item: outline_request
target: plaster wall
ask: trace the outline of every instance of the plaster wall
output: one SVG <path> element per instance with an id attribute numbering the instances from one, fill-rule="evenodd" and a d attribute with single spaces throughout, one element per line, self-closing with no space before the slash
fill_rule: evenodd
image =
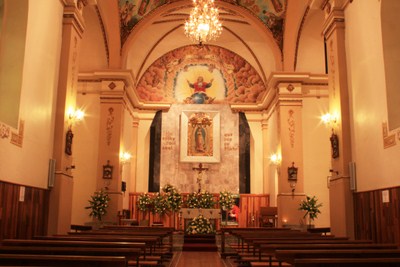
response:
<path id="1" fill-rule="evenodd" d="M 250 129 L 251 134 L 250 147 L 250 193 L 253 194 L 257 194 L 268 193 L 263 191 L 264 187 L 263 174 L 263 159 L 264 155 L 263 150 L 263 143 L 261 121 L 261 114 L 257 113 L 249 114 L 251 113 L 246 113 L 246 115 Z"/>
<path id="2" fill-rule="evenodd" d="M 20 104 L 20 121 L 24 121 L 24 130 L 22 136 L 22 146 L 17 146 L 10 143 L 12 133 L 18 134 L 18 130 L 0 122 L 1 129 L 8 129 L 11 135 L 0 139 L 0 180 L 34 187 L 47 188 L 48 180 L 48 164 L 53 152 L 53 141 L 56 93 L 58 81 L 59 57 L 61 46 L 63 7 L 60 1 L 35 0 L 29 2 L 28 19 L 25 54 Z"/>
<path id="3" fill-rule="evenodd" d="M 150 129 L 155 113 L 140 114 L 139 117 L 138 135 L 137 154 L 137 158 L 136 165 L 137 163 L 136 178 L 136 192 L 148 192 L 148 187 L 149 165 L 149 158 L 150 136 Z"/>
<path id="4" fill-rule="evenodd" d="M 355 1 L 345 9 L 346 37 L 346 49 L 351 112 L 352 127 L 351 131 L 352 147 L 352 160 L 356 163 L 357 191 L 363 191 L 398 186 L 400 182 L 399 176 L 400 168 L 398 161 L 400 154 L 399 129 L 388 134 L 395 134 L 395 145 L 384 149 L 383 128 L 382 123 L 387 122 L 388 118 L 386 98 L 386 87 L 381 30 L 380 1 Z"/>
<path id="5" fill-rule="evenodd" d="M 268 120 L 267 136 L 266 152 L 263 157 L 268 157 L 268 159 L 274 154 L 281 155 L 280 140 L 278 134 L 277 112 L 273 112 Z M 264 193 L 268 193 L 270 196 L 270 206 L 277 206 L 278 182 L 279 174 L 281 170 L 280 165 L 275 165 L 268 161 L 268 174 L 267 179 L 269 179 L 269 186 Z"/>
<path id="6" fill-rule="evenodd" d="M 302 28 L 302 30 L 297 53 L 297 58 L 296 71 L 301 72 L 321 73 L 325 73 L 325 61 L 324 42 L 322 34 L 321 34 L 323 26 L 324 18 L 324 14 L 322 10 L 318 9 L 319 10 L 310 10 L 305 22 Z"/>
<path id="7" fill-rule="evenodd" d="M 99 20 L 99 17 L 93 5 L 87 5 L 84 9 L 83 13 L 84 17 L 85 25 L 85 29 L 83 34 L 81 43 L 80 52 L 85 57 L 81 57 L 79 64 L 79 70 L 82 72 L 86 71 L 90 71 L 102 69 L 107 69 L 108 67 L 107 57 L 104 37 L 103 36 L 102 28 L 100 27 L 101 23 Z"/>
<path id="8" fill-rule="evenodd" d="M 321 213 L 314 222 L 316 227 L 326 227 L 330 225 L 329 198 L 329 190 L 327 186 L 327 176 L 329 175 L 331 150 L 330 143 L 330 129 L 321 123 L 320 116 L 328 112 L 328 108 L 329 102 L 328 98 L 303 98 L 302 118 L 303 126 L 303 151 L 304 183 L 304 194 L 311 196 L 316 196 L 319 201 L 323 205 L 320 209 Z"/>
<path id="9" fill-rule="evenodd" d="M 123 126 L 122 135 L 121 153 L 126 152 L 132 155 L 133 147 L 133 126 L 132 117 L 128 109 L 125 109 L 124 113 L 124 122 Z M 121 164 L 121 171 L 122 181 L 125 181 L 127 190 L 123 195 L 123 209 L 129 209 L 129 189 L 131 185 L 132 180 L 131 179 L 131 171 L 132 163 L 131 165 L 131 160 Z"/>
<path id="10" fill-rule="evenodd" d="M 83 108 L 85 112 L 85 119 L 74 128 L 73 163 L 77 168 L 73 170 L 74 182 L 72 209 L 72 213 L 71 224 L 82 224 L 92 220 L 89 216 L 90 210 L 83 208 L 89 205 L 88 201 L 96 190 L 97 180 L 97 165 L 99 137 L 100 111 L 100 106 L 99 95 L 95 94 L 85 94 L 87 95 L 77 94 L 77 106 Z"/>

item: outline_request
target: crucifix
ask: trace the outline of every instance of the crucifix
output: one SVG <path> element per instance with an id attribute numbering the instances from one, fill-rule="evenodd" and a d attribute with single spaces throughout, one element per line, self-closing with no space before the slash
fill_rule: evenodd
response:
<path id="1" fill-rule="evenodd" d="M 199 163 L 199 167 L 193 167 L 192 169 L 193 171 L 197 171 L 198 172 L 197 177 L 198 189 L 198 193 L 202 192 L 201 191 L 201 186 L 203 171 L 207 171 L 209 169 L 205 167 L 203 169 L 202 163 Z"/>

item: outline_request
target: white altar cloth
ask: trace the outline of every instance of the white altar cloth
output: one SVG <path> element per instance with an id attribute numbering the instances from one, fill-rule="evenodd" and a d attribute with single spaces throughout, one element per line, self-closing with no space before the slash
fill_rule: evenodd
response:
<path id="1" fill-rule="evenodd" d="M 221 218 L 221 214 L 220 209 L 201 209 L 185 208 L 181 208 L 182 218 L 187 219 L 192 219 L 200 215 L 204 215 L 202 216 L 209 219 L 219 219 Z"/>

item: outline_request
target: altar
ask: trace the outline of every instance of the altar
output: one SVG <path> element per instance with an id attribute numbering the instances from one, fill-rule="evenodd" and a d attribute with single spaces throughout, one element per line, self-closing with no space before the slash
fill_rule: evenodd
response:
<path id="1" fill-rule="evenodd" d="M 188 208 L 182 208 L 181 211 L 181 215 L 184 221 L 184 230 L 186 230 L 187 226 L 187 225 L 192 219 L 197 217 L 201 215 L 205 218 L 209 219 L 215 229 L 217 229 L 218 225 L 218 220 L 221 219 L 221 213 L 220 209 L 208 209 Z"/>

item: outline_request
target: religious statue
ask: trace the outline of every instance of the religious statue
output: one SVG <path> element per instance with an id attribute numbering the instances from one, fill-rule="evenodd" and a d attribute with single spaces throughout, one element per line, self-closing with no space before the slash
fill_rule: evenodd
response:
<path id="1" fill-rule="evenodd" d="M 203 171 L 207 171 L 209 169 L 207 168 L 203 168 L 202 163 L 199 163 L 199 167 L 194 167 L 191 169 L 198 172 L 196 181 L 198 185 L 198 193 L 202 192 L 201 191 L 201 185 L 202 181 Z"/>

